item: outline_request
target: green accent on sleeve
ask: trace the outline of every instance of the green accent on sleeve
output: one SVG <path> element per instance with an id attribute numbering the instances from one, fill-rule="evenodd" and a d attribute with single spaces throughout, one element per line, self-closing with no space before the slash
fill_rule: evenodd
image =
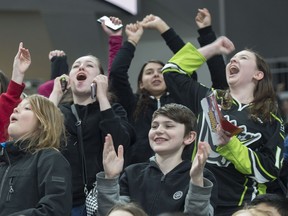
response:
<path id="1" fill-rule="evenodd" d="M 266 194 L 267 186 L 265 184 L 261 183 L 259 183 L 258 186 L 259 195 L 262 194 Z"/>
<path id="2" fill-rule="evenodd" d="M 256 153 L 254 152 L 253 152 L 256 159 L 257 163 L 262 171 L 273 180 L 274 180 L 278 177 L 276 177 L 272 175 L 266 170 L 264 168 L 260 162 L 260 161 Z"/>
<path id="3" fill-rule="evenodd" d="M 247 186 L 248 178 L 246 178 L 243 187 L 244 185 L 243 189 L 244 187 L 243 193 L 242 191 L 241 197 L 239 201 L 238 206 L 242 206 L 244 198 L 248 188 Z"/>
<path id="4" fill-rule="evenodd" d="M 244 174 L 252 174 L 252 168 L 249 156 L 249 151 L 247 147 L 242 144 L 236 136 L 233 136 L 227 144 L 222 146 L 218 146 L 216 149 L 217 152 L 225 158 L 233 163 L 233 164 L 238 171 Z"/>
<path id="5" fill-rule="evenodd" d="M 206 62 L 206 58 L 190 43 L 188 43 L 174 55 L 163 68 L 162 71 L 163 73 L 172 72 L 184 73 L 189 75 L 190 77 L 193 73 L 193 72 L 197 70 L 202 64 Z"/>

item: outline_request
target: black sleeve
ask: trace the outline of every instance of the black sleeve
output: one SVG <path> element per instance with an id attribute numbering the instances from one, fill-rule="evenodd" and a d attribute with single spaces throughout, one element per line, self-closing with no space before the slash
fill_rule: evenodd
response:
<path id="1" fill-rule="evenodd" d="M 54 56 L 51 60 L 51 80 L 55 79 L 57 77 L 62 75 L 63 74 L 67 74 L 69 73 L 69 69 L 67 61 L 67 56 L 58 56 L 60 57 Z"/>
<path id="2" fill-rule="evenodd" d="M 165 32 L 161 34 L 162 37 L 165 41 L 170 50 L 175 54 L 185 45 L 185 43 L 179 35 L 175 32 L 173 28 L 170 28 Z M 192 74 L 191 78 L 197 81 L 198 79 L 198 77 L 196 71 Z"/>
<path id="3" fill-rule="evenodd" d="M 226 75 L 225 68 L 226 68 L 223 56 L 221 55 L 216 55 L 208 60 L 207 63 L 211 76 L 212 83 L 212 87 L 216 89 L 226 89 L 228 88 L 228 84 L 226 79 Z M 216 35 L 212 28 L 212 26 L 209 26 L 202 29 L 199 29 L 198 32 L 200 36 L 198 37 L 198 41 L 201 47 L 202 47 L 211 43 L 216 40 Z"/>
<path id="4" fill-rule="evenodd" d="M 124 149 L 126 150 L 130 145 L 132 143 L 135 141 L 135 131 L 131 124 L 129 123 L 127 118 L 127 114 L 124 108 L 118 103 L 113 103 L 111 109 L 108 109 L 104 111 L 101 111 L 101 119 L 102 119 L 99 125 L 100 129 L 105 137 L 108 133 L 112 135 L 115 149 L 117 150 L 119 145 L 123 145 Z M 105 140 L 103 136 L 103 141 Z"/>
<path id="5" fill-rule="evenodd" d="M 130 43 L 131 42 L 125 41 L 123 45 L 118 52 L 113 61 L 111 68 L 109 79 L 109 90 L 115 94 L 117 98 L 117 100 L 123 107 L 126 111 L 129 119 L 133 114 L 134 110 L 134 107 L 136 103 L 136 99 L 129 81 L 128 71 L 131 64 L 133 57 L 134 59 L 135 46 Z"/>
<path id="6" fill-rule="evenodd" d="M 179 35 L 177 34 L 176 33 L 172 27 L 165 32 L 161 34 L 162 37 L 165 41 L 170 50 L 175 54 L 176 53 L 185 45 L 185 43 Z"/>

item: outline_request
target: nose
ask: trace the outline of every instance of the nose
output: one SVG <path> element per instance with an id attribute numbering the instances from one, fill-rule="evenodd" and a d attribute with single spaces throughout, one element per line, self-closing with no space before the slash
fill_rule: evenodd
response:
<path id="1" fill-rule="evenodd" d="M 162 134 L 163 132 L 163 127 L 160 125 L 156 128 L 155 133 L 158 134 Z"/>
<path id="2" fill-rule="evenodd" d="M 18 113 L 19 112 L 18 107 L 16 107 L 13 109 L 13 113 Z"/>
<path id="3" fill-rule="evenodd" d="M 154 70 L 154 76 L 157 77 L 161 76 L 162 74 L 162 72 L 158 70 Z"/>
<path id="4" fill-rule="evenodd" d="M 235 56 L 230 59 L 230 63 L 235 63 L 236 61 L 236 57 Z"/>
<path id="5" fill-rule="evenodd" d="M 79 70 L 84 70 L 84 64 L 83 63 L 79 65 Z"/>

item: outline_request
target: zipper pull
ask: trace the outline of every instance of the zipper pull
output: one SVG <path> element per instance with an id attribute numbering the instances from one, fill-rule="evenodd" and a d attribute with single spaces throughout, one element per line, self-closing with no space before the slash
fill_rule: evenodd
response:
<path id="1" fill-rule="evenodd" d="M 13 185 L 13 177 L 11 177 L 9 181 L 9 189 L 7 199 L 7 201 L 10 201 L 11 197 L 11 196 L 14 192 Z"/>

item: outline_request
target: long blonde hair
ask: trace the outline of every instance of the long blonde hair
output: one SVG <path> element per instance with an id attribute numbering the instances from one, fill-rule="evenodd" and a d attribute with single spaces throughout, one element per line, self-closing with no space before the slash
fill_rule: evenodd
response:
<path id="1" fill-rule="evenodd" d="M 61 111 L 53 103 L 43 96 L 34 94 L 24 99 L 30 103 L 31 109 L 35 114 L 38 121 L 37 125 L 34 130 L 24 135 L 15 141 L 26 151 L 32 152 L 32 153 L 45 148 L 54 148 L 59 149 L 62 140 L 63 142 L 65 138 L 65 133 L 64 118 Z M 26 145 L 22 145 L 23 142 Z"/>

